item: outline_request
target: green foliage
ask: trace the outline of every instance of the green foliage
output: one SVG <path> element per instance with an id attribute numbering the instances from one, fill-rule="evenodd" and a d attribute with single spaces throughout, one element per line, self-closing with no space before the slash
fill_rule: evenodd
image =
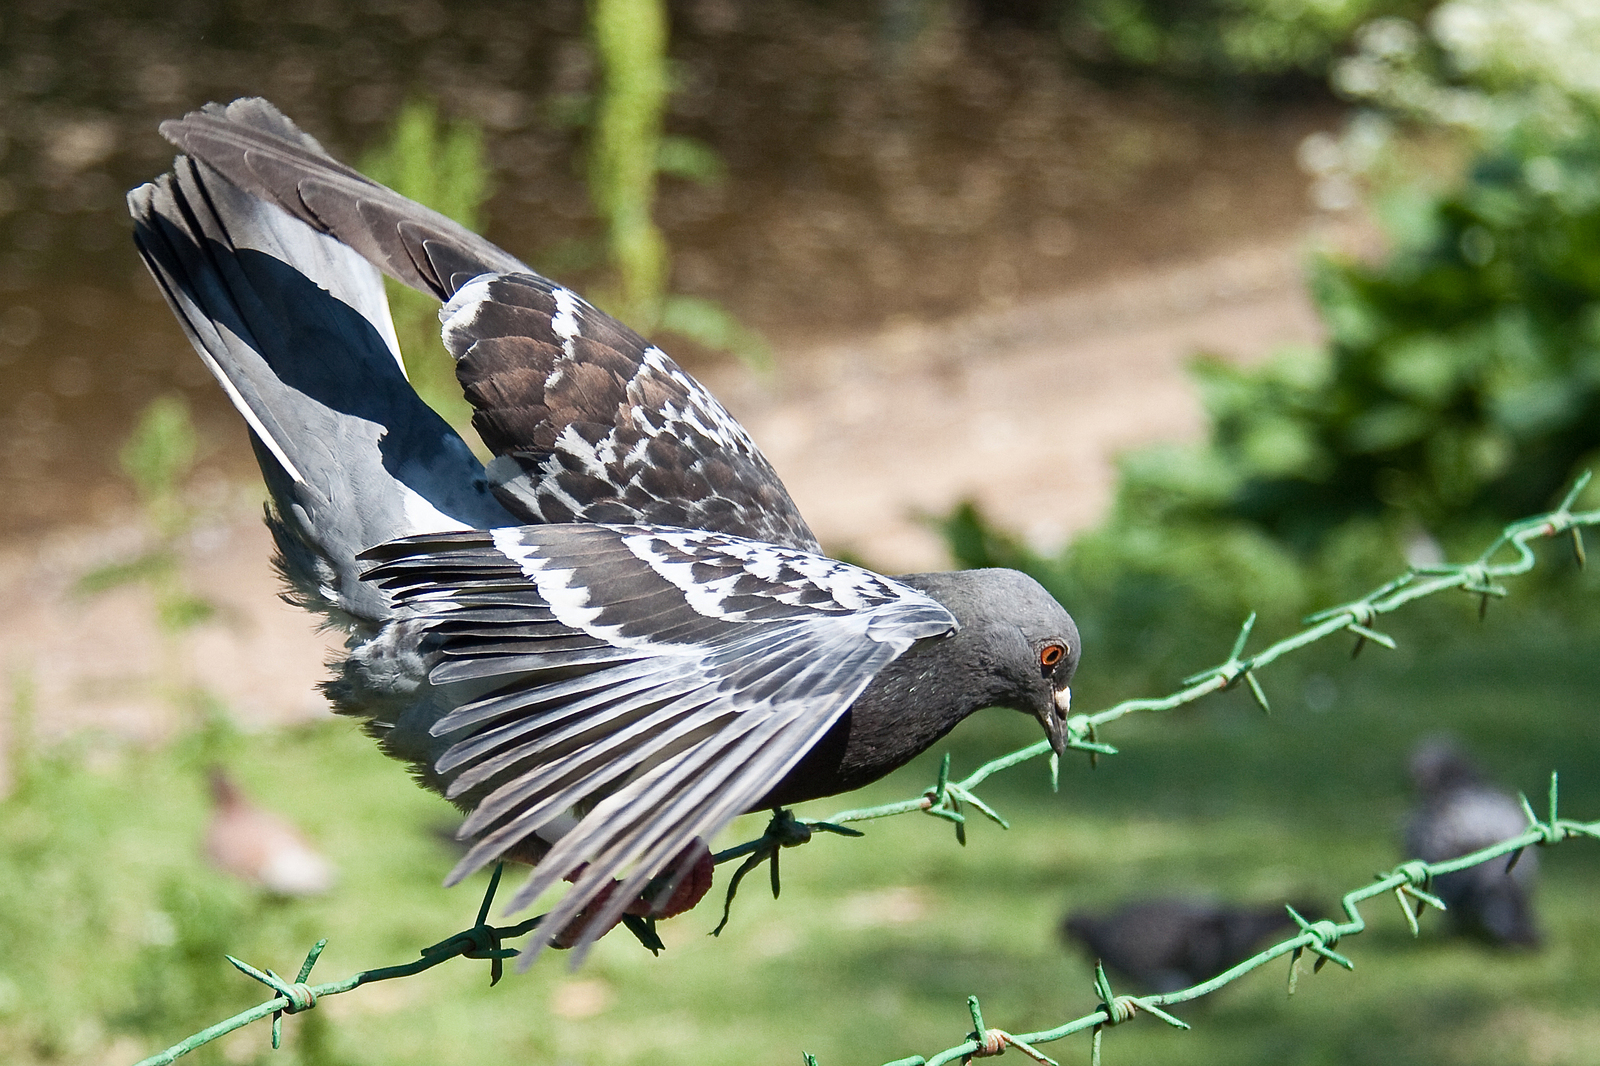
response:
<path id="1" fill-rule="evenodd" d="M 1470 546 L 1511 519 L 1551 507 L 1579 474 L 1600 464 L 1600 178 L 1600 103 L 1541 70 L 1491 6 L 1476 0 L 1451 0 L 1435 14 L 1436 45 L 1407 23 L 1387 18 L 1361 32 L 1362 53 L 1339 76 L 1413 116 L 1442 124 L 1453 114 L 1469 132 L 1477 154 L 1453 189 L 1394 189 L 1379 201 L 1391 248 L 1379 263 L 1322 259 L 1312 267 L 1312 292 L 1329 337 L 1320 349 L 1283 351 L 1249 369 L 1206 355 L 1192 366 L 1210 416 L 1210 438 L 1200 445 L 1158 448 L 1124 459 L 1114 508 L 1105 525 L 1081 537 L 1058 558 L 1039 558 L 985 527 L 975 511 L 957 512 L 945 525 L 952 547 L 961 561 L 1013 559 L 1071 606 L 1090 639 L 1129 653 L 1123 668 L 1147 671 L 1171 660 L 1196 624 L 1208 629 L 1258 609 L 1269 624 L 1346 597 L 1414 560 Z M 1369 143 L 1382 124 L 1364 118 L 1334 152 L 1378 170 L 1386 151 Z M 1600 490 L 1590 486 L 1579 508 L 1600 504 Z M 1560 9 L 1556 0 L 1528 0 L 1527 9 Z M 1590 18 L 1590 38 L 1600 40 L 1600 18 Z M 1572 65 L 1546 59 L 1557 73 Z"/>
<path id="2" fill-rule="evenodd" d="M 159 530 L 166 532 L 183 525 L 187 520 L 178 494 L 184 479 L 192 468 L 197 448 L 197 438 L 186 402 L 177 395 L 166 395 L 153 400 L 142 413 L 133 432 L 119 451 L 120 466 L 133 483 L 147 515 Z"/>
<path id="3" fill-rule="evenodd" d="M 1408 118 L 1469 133 L 1482 146 L 1531 131 L 1556 139 L 1580 134 L 1585 115 L 1600 107 L 1600 84 L 1594 77 L 1596 53 L 1600 51 L 1600 7 L 1582 0 L 1446 0 L 1433 11 L 1424 28 L 1400 18 L 1375 19 L 1356 36 L 1356 53 L 1338 63 L 1333 73 L 1334 86 L 1347 96 Z"/>
<path id="4" fill-rule="evenodd" d="M 1479 159 L 1463 187 L 1415 208 L 1388 260 L 1378 265 L 1320 263 L 1313 291 L 1331 335 L 1328 350 L 1297 367 L 1285 360 L 1251 372 L 1210 360 L 1199 367 L 1213 419 L 1213 454 L 1231 488 L 1223 508 L 1300 546 L 1313 548 L 1332 529 L 1358 515 L 1392 515 L 1441 531 L 1471 520 L 1503 521 L 1546 505 L 1600 450 L 1600 187 L 1590 177 L 1600 159 L 1600 126 L 1588 135 L 1559 145 L 1511 145 Z"/>
<path id="5" fill-rule="evenodd" d="M 1203 359 L 1196 368 L 1213 418 L 1212 441 L 1194 460 L 1205 476 L 1171 488 L 1189 509 L 1249 522 L 1303 551 L 1317 550 L 1333 530 L 1364 516 L 1398 529 L 1423 527 L 1447 540 L 1461 528 L 1501 522 L 1544 507 L 1600 456 L 1600 179 L 1600 91 L 1576 72 L 1600 44 L 1600 16 L 1557 0 L 1498 5 L 1478 0 L 1449 0 L 1433 13 L 1430 38 L 1402 19 L 1381 19 L 1360 32 L 1360 52 L 1337 71 L 1341 87 L 1403 116 L 1464 132 L 1476 155 L 1457 186 L 1439 193 L 1400 188 L 1379 200 L 1392 248 L 1379 264 L 1325 260 L 1315 265 L 1312 290 L 1330 338 L 1321 352 L 1286 353 L 1263 368 L 1245 370 Z M 1379 167 L 1384 152 L 1349 144 L 1374 129 L 1368 120 L 1354 125 L 1343 149 Z"/>
<path id="6" fill-rule="evenodd" d="M 1432 5 L 1428 0 L 1136 0 L 1086 0 L 1080 12 L 1067 16 L 1064 24 L 1070 32 L 1081 18 L 1119 62 L 1182 78 L 1267 79 L 1290 75 L 1322 77 L 1361 24 L 1379 15 L 1418 14 Z"/>
<path id="7" fill-rule="evenodd" d="M 679 335 L 712 350 L 732 352 L 758 370 L 770 370 L 773 366 L 771 349 L 762 335 L 743 324 L 717 302 L 702 298 L 678 294 L 666 296 L 662 306 L 660 325 L 661 330 Z"/>
<path id="8" fill-rule="evenodd" d="M 662 0 L 596 0 L 591 5 L 590 26 L 602 72 L 603 90 L 599 98 L 590 150 L 588 177 L 591 200 L 607 225 L 609 258 L 617 274 L 618 287 L 608 300 L 618 317 L 643 332 L 650 332 L 660 321 L 669 268 L 667 246 L 651 215 L 663 147 L 661 126 L 668 92 L 666 10 Z"/>
<path id="9" fill-rule="evenodd" d="M 152 400 L 118 454 L 122 468 L 134 485 L 154 543 L 141 555 L 99 566 L 77 579 L 75 591 L 89 596 L 128 584 L 145 584 L 155 595 L 158 618 L 163 632 L 171 637 L 213 617 L 215 605 L 191 593 L 177 566 L 179 542 L 191 527 L 193 515 L 180 496 L 193 463 L 198 443 L 186 400 L 173 394 Z"/>
<path id="10" fill-rule="evenodd" d="M 217 960 L 254 935 L 262 909 L 241 888 L 181 867 L 170 871 L 154 887 L 153 907 L 144 916 L 143 941 L 130 961 L 139 972 L 163 975 L 160 981 L 140 982 L 130 989 L 132 1002 L 112 1016 L 114 1023 L 158 1042 L 175 1027 L 201 1029 L 240 1009 L 242 1000 L 248 1001 L 248 992 L 233 981 L 218 980 Z"/>
<path id="11" fill-rule="evenodd" d="M 660 140 L 656 169 L 663 175 L 693 181 L 703 185 L 716 186 L 727 180 L 727 168 L 719 153 L 707 143 L 696 138 L 679 135 L 663 135 Z"/>
<path id="12" fill-rule="evenodd" d="M 414 99 L 403 107 L 387 140 L 362 159 L 360 169 L 376 180 L 478 232 L 482 225 L 482 209 L 490 193 L 491 172 L 479 127 L 468 121 L 441 124 L 434 102 Z M 456 380 L 454 362 L 441 344 L 435 298 L 386 279 L 391 312 L 411 382 L 425 401 L 461 431 L 470 423 L 471 411 Z"/>
<path id="13" fill-rule="evenodd" d="M 217 736 L 218 726 L 186 734 L 174 744 L 149 750 L 117 747 L 83 737 L 18 753 L 14 789 L 0 800 L 0 1012 L 0 1059 L 9 1063 L 129 1062 L 258 1001 L 258 988 L 227 966 L 224 953 L 272 960 L 267 964 L 293 970 L 289 958 L 314 929 L 339 930 L 331 900 L 284 901 L 234 883 L 202 863 L 199 845 L 207 813 L 203 772 L 226 747 L 266 760 L 269 772 L 253 771 L 248 760 L 238 769 L 249 790 L 322 837 L 313 780 L 347 779 L 372 745 L 341 723 L 327 730 L 251 737 L 247 747 Z M 401 826 L 415 826 L 428 801 L 399 774 L 390 793 L 351 800 L 352 817 L 370 828 L 385 815 Z M 261 1040 L 246 1039 L 200 1050 L 196 1063 L 269 1061 L 306 1064 L 314 1060 L 300 1034 L 291 1032 L 286 1056 L 274 1059 Z M 419 887 L 384 859 L 372 867 L 408 894 Z M 348 749 L 325 748 L 324 737 L 337 734 Z M 415 860 L 417 848 L 396 850 L 402 862 Z M 305 795 L 276 794 L 303 782 Z"/>

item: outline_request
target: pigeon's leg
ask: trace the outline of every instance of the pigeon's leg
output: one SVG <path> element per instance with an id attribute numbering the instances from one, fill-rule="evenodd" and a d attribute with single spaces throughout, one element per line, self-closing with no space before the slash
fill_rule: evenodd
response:
<path id="1" fill-rule="evenodd" d="M 740 883 L 746 875 L 765 861 L 771 861 L 771 885 L 774 898 L 778 898 L 781 890 L 779 852 L 781 848 L 798 846 L 809 842 L 816 829 L 856 838 L 863 835 L 860 831 L 825 822 L 802 822 L 788 808 L 775 808 L 762 837 L 716 854 L 712 861 L 717 864 L 737 858 L 746 857 L 731 879 L 726 893 L 723 917 L 711 935 L 719 935 L 729 920 L 732 902 Z"/>

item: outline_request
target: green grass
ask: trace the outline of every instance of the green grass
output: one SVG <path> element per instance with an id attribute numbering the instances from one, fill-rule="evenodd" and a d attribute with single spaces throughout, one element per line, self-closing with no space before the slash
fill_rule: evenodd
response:
<path id="1" fill-rule="evenodd" d="M 1440 638 L 1458 604 L 1438 606 L 1434 623 L 1395 624 L 1401 653 L 1323 648 L 1262 676 L 1277 712 L 1265 718 L 1243 693 L 1228 693 L 1183 712 L 1117 723 L 1106 738 L 1123 749 L 1094 770 L 1069 759 L 1053 796 L 1041 764 L 998 775 L 982 791 L 1014 825 L 973 824 L 963 850 L 945 822 L 909 816 L 869 825 L 864 841 L 828 837 L 784 854 L 784 897 L 773 902 L 761 874 L 746 880 L 726 933 L 712 940 L 725 873 L 702 908 L 660 927 L 669 950 L 655 959 L 622 933 L 606 938 L 576 975 L 557 954 L 489 989 L 485 964 L 458 960 L 422 975 L 325 1000 L 313 1013 L 285 1020 L 285 1050 L 269 1052 L 266 1024 L 227 1037 L 191 1061 L 366 1064 L 573 1063 L 798 1063 L 802 1048 L 828 1066 L 875 1063 L 958 1044 L 968 1028 L 964 996 L 982 996 L 987 1023 L 1018 1031 L 1046 1028 L 1093 1009 L 1090 963 L 1060 947 L 1054 930 L 1065 911 L 1140 895 L 1200 890 L 1238 899 L 1335 898 L 1398 860 L 1395 839 L 1407 803 L 1404 754 L 1415 737 L 1447 726 L 1466 738 L 1500 780 L 1539 795 L 1550 768 L 1561 770 L 1566 815 L 1600 818 L 1597 638 L 1532 612 L 1492 611 L 1486 624 Z M 241 736 L 215 732 L 154 751 L 81 743 L 29 759 L 19 789 L 0 805 L 0 1061 L 128 1063 L 266 996 L 221 959 L 223 952 L 290 974 L 316 937 L 331 940 L 316 973 L 324 980 L 414 957 L 415 950 L 470 924 L 484 880 L 444 891 L 439 882 L 455 857 L 435 834 L 452 816 L 344 721 L 306 730 Z M 1540 905 L 1549 945 L 1540 953 L 1506 954 L 1444 936 L 1435 918 L 1413 942 L 1393 904 L 1370 904 L 1371 931 L 1340 945 L 1357 969 L 1305 975 L 1291 1000 L 1278 964 L 1179 1012 L 1196 1027 L 1184 1034 L 1143 1018 L 1106 1035 L 1108 1063 L 1586 1063 L 1600 1031 L 1600 914 L 1592 906 L 1600 849 L 1575 841 L 1547 854 Z M 220 752 L 252 795 L 293 817 L 340 862 L 340 888 L 323 900 L 274 903 L 224 879 L 199 860 L 204 764 Z M 952 740 L 958 774 L 1037 735 L 1024 717 L 996 710 L 969 722 Z M 804 814 L 903 798 L 932 782 L 940 748 L 887 782 Z M 1121 695 L 1113 678 L 1095 678 L 1090 657 L 1079 706 L 1092 710 Z M 1073 1037 L 1044 1049 L 1064 1062 L 1087 1060 L 1087 1037 Z M 759 834 L 759 818 L 738 824 L 729 841 Z M 1324 711 L 1308 709 L 1305 692 L 1335 695 Z M 1213 656 L 1197 644 L 1195 667 Z"/>

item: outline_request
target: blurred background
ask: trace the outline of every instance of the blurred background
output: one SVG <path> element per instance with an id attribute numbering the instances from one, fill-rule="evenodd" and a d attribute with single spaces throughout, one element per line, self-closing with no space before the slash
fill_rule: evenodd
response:
<path id="1" fill-rule="evenodd" d="M 222 955 L 287 972 L 324 935 L 323 979 L 398 961 L 470 922 L 482 881 L 445 892 L 451 812 L 386 762 L 315 692 L 330 639 L 275 597 L 259 482 L 241 424 L 193 354 L 132 251 L 121 195 L 171 163 L 156 123 L 212 100 L 264 94 L 340 157 L 472 226 L 662 342 L 751 429 L 829 551 L 891 573 L 959 565 L 1014 565 L 1039 576 L 1084 628 L 1081 709 L 1165 691 L 1221 657 L 1251 610 L 1263 641 L 1415 564 L 1474 556 L 1506 521 L 1553 506 L 1600 448 L 1600 12 L 1583 0 L 874 0 L 262 3 L 13 1 L 0 7 L 0 663 L 0 1058 L 21 1063 L 129 1063 L 263 997 Z M 974 825 L 964 849 L 932 818 L 873 824 L 870 843 L 826 838 L 788 856 L 780 902 L 748 882 L 718 940 L 713 902 L 662 927 L 663 957 L 613 935 L 576 974 L 554 958 L 496 988 L 465 962 L 336 998 L 290 1021 L 277 1054 L 260 1025 L 197 1053 L 197 1062 L 797 1061 L 876 1063 L 960 1042 L 972 992 L 992 1026 L 1039 1030 L 1093 1009 L 1092 960 L 1057 936 L 1063 916 L 1151 899 L 1323 905 L 1403 857 L 1408 752 L 1420 737 L 1449 729 L 1496 786 L 1537 794 L 1559 768 L 1567 816 L 1600 815 L 1596 580 L 1555 544 L 1505 603 L 1427 602 L 1391 623 L 1400 651 L 1320 646 L 1264 673 L 1273 718 L 1236 692 L 1158 720 L 1118 723 L 1116 757 L 1063 767 L 1060 795 L 1031 763 L 985 786 L 1013 828 Z M 1107 1055 L 1203 1062 L 1591 1063 L 1600 1033 L 1600 921 L 1589 906 L 1600 857 L 1579 842 L 1544 855 L 1535 900 L 1539 947 L 1511 949 L 1432 920 L 1415 943 L 1391 905 L 1346 949 L 1359 968 L 1307 977 L 1287 1000 L 1279 972 L 1257 974 L 1186 1011 L 1194 1033 L 1137 1022 L 1107 1035 Z M 450 418 L 462 419 L 430 306 L 398 293 L 394 309 L 414 381 Z M 952 736 L 956 772 L 1036 738 L 1017 716 L 992 712 Z M 932 781 L 941 749 L 867 792 L 803 815 L 913 796 Z"/>

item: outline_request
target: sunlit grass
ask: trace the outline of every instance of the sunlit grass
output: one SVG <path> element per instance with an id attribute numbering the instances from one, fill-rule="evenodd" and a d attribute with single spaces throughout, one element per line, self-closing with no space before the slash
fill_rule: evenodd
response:
<path id="1" fill-rule="evenodd" d="M 1019 1031 L 1049 1027 L 1094 1009 L 1089 962 L 1061 948 L 1054 931 L 1065 911 L 1153 893 L 1198 892 L 1251 901 L 1308 896 L 1328 902 L 1398 860 L 1395 841 L 1407 801 L 1403 756 L 1414 737 L 1448 726 L 1466 737 L 1502 781 L 1538 794 L 1550 768 L 1562 770 L 1564 813 L 1600 816 L 1595 642 L 1534 618 L 1495 615 L 1442 647 L 1348 661 L 1345 649 L 1327 649 L 1264 679 L 1279 710 L 1268 719 L 1238 692 L 1181 713 L 1119 723 L 1110 740 L 1124 749 L 1094 770 L 1069 760 L 1053 796 L 1041 764 L 994 777 L 982 793 L 1013 821 L 1009 833 L 982 821 L 959 849 L 947 823 L 911 816 L 868 825 L 864 841 L 828 837 L 784 855 L 783 898 L 772 901 L 762 872 L 746 879 L 726 933 L 712 939 L 725 875 L 701 909 L 661 926 L 669 950 L 654 959 L 623 933 L 608 936 L 576 974 L 555 954 L 490 990 L 486 965 L 459 960 L 417 977 L 358 990 L 285 1022 L 285 1050 L 270 1053 L 265 1024 L 228 1037 L 193 1061 L 304 1063 L 791 1063 L 808 1049 L 825 1065 L 875 1063 L 958 1044 L 968 1028 L 964 996 L 980 995 L 989 1024 Z M 222 952 L 289 973 L 317 937 L 330 938 L 317 974 L 324 980 L 413 957 L 416 950 L 470 924 L 484 880 L 446 891 L 439 883 L 455 856 L 437 834 L 453 817 L 344 721 L 302 730 L 242 736 L 215 730 L 154 751 L 81 744 L 30 758 L 18 790 L 0 806 L 0 1052 L 5 1062 L 130 1062 L 265 996 L 221 959 Z M 1184 1034 L 1140 1018 L 1106 1036 L 1110 1062 L 1295 1063 L 1585 1061 L 1600 1026 L 1600 919 L 1591 906 L 1600 850 L 1576 841 L 1546 855 L 1541 905 L 1547 949 L 1512 955 L 1444 937 L 1436 920 L 1412 942 L 1394 905 L 1369 904 L 1372 931 L 1341 946 L 1358 968 L 1305 976 L 1291 1000 L 1279 964 L 1180 1012 L 1196 1029 Z M 204 765 L 220 755 L 254 797 L 293 818 L 340 863 L 339 889 L 319 901 L 265 901 L 203 865 L 197 843 L 205 818 Z M 991 711 L 953 736 L 957 773 L 1036 735 L 1024 716 Z M 808 814 L 911 796 L 933 780 L 939 748 L 890 780 Z M 1320 713 L 1298 696 L 1319 674 L 1337 693 Z M 1075 1037 L 1046 1049 L 1063 1061 L 1087 1060 L 1087 1039 Z M 1118 696 L 1114 679 L 1084 677 L 1085 701 Z M 739 839 L 760 833 L 759 817 L 734 827 Z"/>

